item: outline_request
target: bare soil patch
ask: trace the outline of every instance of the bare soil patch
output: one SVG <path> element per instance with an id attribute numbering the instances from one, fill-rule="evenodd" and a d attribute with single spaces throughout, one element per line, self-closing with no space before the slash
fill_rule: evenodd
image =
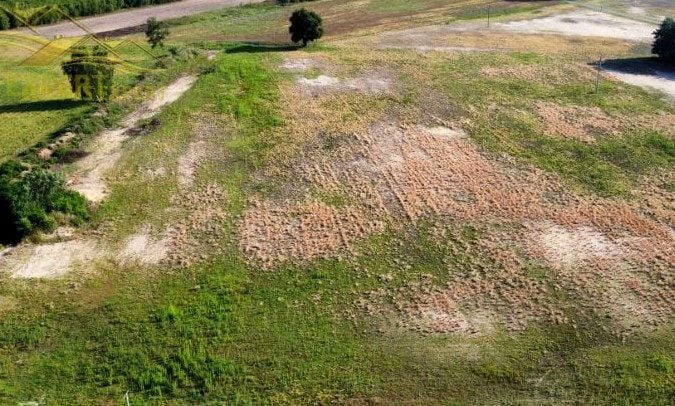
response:
<path id="1" fill-rule="evenodd" d="M 225 235 L 226 225 L 229 220 L 227 213 L 222 207 L 226 204 L 226 193 L 216 184 L 210 184 L 200 190 L 183 192 L 175 198 L 175 209 L 186 212 L 186 216 L 182 217 L 167 230 L 166 244 L 168 245 L 167 262 L 174 265 L 189 266 L 223 252 L 222 239 Z"/>
<path id="2" fill-rule="evenodd" d="M 154 265 L 159 263 L 167 257 L 169 251 L 168 240 L 166 236 L 160 239 L 153 236 L 146 227 L 127 239 L 120 254 L 125 260 L 137 261 L 144 264 Z"/>
<path id="3" fill-rule="evenodd" d="M 594 107 L 593 108 L 576 106 L 563 106 L 548 102 L 540 101 L 536 104 L 537 112 L 544 125 L 544 129 L 548 135 L 573 139 L 589 143 L 594 142 L 598 136 L 616 135 L 619 134 L 622 127 L 620 121 L 607 116 L 600 108 Z"/>
<path id="4" fill-rule="evenodd" d="M 191 142 L 186 152 L 180 157 L 178 165 L 178 182 L 180 187 L 187 188 L 191 186 L 194 181 L 196 172 L 205 156 L 207 155 L 208 149 L 208 142 L 199 136 L 198 138 Z"/>
<path id="5" fill-rule="evenodd" d="M 503 30 L 529 34 L 546 33 L 560 34 L 570 36 L 588 36 L 613 38 L 631 41 L 647 42 L 652 40 L 652 34 L 656 27 L 649 24 L 594 11 L 580 9 L 571 12 L 530 20 L 513 21 L 504 23 L 494 23 L 493 29 Z"/>
<path id="6" fill-rule="evenodd" d="M 581 265 L 593 259 L 616 259 L 620 254 L 619 246 L 611 241 L 602 233 L 590 227 L 585 226 L 573 228 L 567 228 L 551 223 L 542 223 L 536 225 L 531 232 L 533 244 L 543 257 L 554 266 L 563 267 Z"/>
<path id="7" fill-rule="evenodd" d="M 369 94 L 377 94 L 388 93 L 392 87 L 392 80 L 386 74 L 370 73 L 365 74 L 354 78 L 342 79 L 325 75 L 321 75 L 315 78 L 298 78 L 297 83 L 300 87 L 313 94 L 318 95 L 328 91 L 354 91 Z"/>
<path id="8" fill-rule="evenodd" d="M 63 275 L 79 264 L 90 262 L 100 255 L 95 241 L 88 239 L 77 239 L 68 241 L 42 245 L 25 244 L 19 247 L 9 256 L 2 259 L 3 264 L 13 277 L 28 278 L 53 278 Z"/>
<path id="9" fill-rule="evenodd" d="M 280 66 L 279 64 L 279 68 L 291 71 L 297 71 L 302 72 L 319 66 L 316 60 L 307 58 L 286 58 Z"/>
<path id="10" fill-rule="evenodd" d="M 477 333 L 501 326 L 517 331 L 536 319 L 563 323 L 569 322 L 564 305 L 551 300 L 547 284 L 529 274 L 524 264 L 533 261 L 551 269 L 559 290 L 574 291 L 590 313 L 605 312 L 625 331 L 665 323 L 675 310 L 672 268 L 675 263 L 675 234 L 670 227 L 645 215 L 637 207 L 622 201 L 574 195 L 552 177 L 532 168 L 520 168 L 511 163 L 487 156 L 478 149 L 462 130 L 445 123 L 432 127 L 384 122 L 372 126 L 369 131 L 352 134 L 328 156 L 324 152 L 306 155 L 296 166 L 295 185 L 303 190 L 299 195 L 311 196 L 311 190 L 322 190 L 323 194 L 348 196 L 341 205 L 309 198 L 255 201 L 244 214 L 240 226 L 242 248 L 251 260 L 270 266 L 283 261 L 299 262 L 322 257 L 353 257 L 355 241 L 391 226 L 416 223 L 425 218 L 447 219 L 461 223 L 502 222 L 516 225 L 510 230 L 492 231 L 476 249 L 476 257 L 498 258 L 499 266 L 453 277 L 447 286 L 426 286 L 407 291 L 405 295 L 384 288 L 363 297 L 362 308 L 368 313 L 385 316 L 392 311 L 387 298 L 395 297 L 399 326 L 423 332 L 454 332 Z M 611 298 L 600 293 L 611 288 Z"/>

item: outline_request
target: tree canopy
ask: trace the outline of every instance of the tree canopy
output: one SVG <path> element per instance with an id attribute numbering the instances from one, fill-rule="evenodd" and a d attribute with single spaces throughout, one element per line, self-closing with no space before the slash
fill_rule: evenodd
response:
<path id="1" fill-rule="evenodd" d="M 290 23 L 289 32 L 291 35 L 291 40 L 296 43 L 301 42 L 305 47 L 309 42 L 322 38 L 324 31 L 322 23 L 322 18 L 316 13 L 303 8 L 295 11 L 290 18 Z"/>
<path id="2" fill-rule="evenodd" d="M 669 62 L 675 63 L 675 19 L 671 18 L 665 18 L 662 22 L 659 28 L 654 33 L 654 40 L 652 48 L 652 53 L 657 55 L 663 59 Z"/>

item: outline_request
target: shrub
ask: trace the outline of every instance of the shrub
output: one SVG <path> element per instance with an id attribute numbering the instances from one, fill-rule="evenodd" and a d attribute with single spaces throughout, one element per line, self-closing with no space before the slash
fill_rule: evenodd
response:
<path id="1" fill-rule="evenodd" d="M 92 48 L 80 47 L 73 50 L 71 55 L 71 59 L 62 64 L 62 71 L 68 76 L 72 90 L 77 96 L 84 100 L 98 101 L 99 102 L 108 100 L 112 94 L 113 86 L 114 65 L 107 59 L 108 51 L 98 45 Z"/>
<path id="2" fill-rule="evenodd" d="M 652 53 L 657 55 L 664 60 L 675 64 L 675 19 L 671 18 L 665 18 L 662 22 L 659 28 L 654 33 L 654 40 L 652 48 Z"/>
<path id="3" fill-rule="evenodd" d="M 147 20 L 147 25 L 145 33 L 148 41 L 152 48 L 163 47 L 165 38 L 168 36 L 169 32 L 168 27 L 166 23 L 162 21 L 158 21 L 155 17 L 152 17 Z"/>
<path id="4" fill-rule="evenodd" d="M 27 169 L 16 161 L 10 161 L 0 166 L 0 243 L 6 244 L 18 242 L 25 236 L 37 230 L 43 230 L 48 231 L 54 228 L 55 221 L 51 214 L 58 212 L 72 215 L 74 222 L 85 220 L 88 216 L 88 209 L 86 199 L 78 193 L 67 189 L 64 178 L 55 172 L 43 169 Z"/>
<path id="5" fill-rule="evenodd" d="M 309 42 L 321 38 L 324 32 L 321 17 L 316 13 L 302 8 L 294 12 L 290 18 L 290 24 L 289 31 L 292 41 L 296 43 L 302 41 L 304 47 Z"/>

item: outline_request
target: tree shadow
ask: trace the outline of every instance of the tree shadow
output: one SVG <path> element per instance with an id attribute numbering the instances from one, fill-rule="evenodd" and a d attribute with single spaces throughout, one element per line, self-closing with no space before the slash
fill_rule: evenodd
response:
<path id="1" fill-rule="evenodd" d="M 254 53 L 277 52 L 285 52 L 294 51 L 302 48 L 302 46 L 293 44 L 283 43 L 282 44 L 276 43 L 252 42 L 246 42 L 236 46 L 225 51 L 227 54 L 246 53 Z"/>
<path id="2" fill-rule="evenodd" d="M 27 102 L 5 105 L 0 105 L 0 113 L 30 112 L 49 111 L 72 109 L 86 104 L 88 102 L 72 99 L 63 99 L 59 100 L 51 100 Z"/>
<path id="3" fill-rule="evenodd" d="M 601 69 L 622 73 L 626 73 L 640 75 L 654 76 L 671 80 L 675 80 L 675 66 L 664 61 L 656 57 L 639 57 L 635 58 L 609 59 L 601 62 Z M 589 64 L 598 68 L 598 62 Z"/>

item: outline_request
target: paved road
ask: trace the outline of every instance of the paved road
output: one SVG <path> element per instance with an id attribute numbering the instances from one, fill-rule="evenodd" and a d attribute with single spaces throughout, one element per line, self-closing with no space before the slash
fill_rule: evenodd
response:
<path id="1" fill-rule="evenodd" d="M 178 2 L 148 7 L 127 9 L 108 14 L 84 18 L 78 21 L 94 33 L 114 31 L 137 26 L 144 24 L 149 17 L 155 17 L 159 20 L 163 20 L 180 17 L 223 8 L 237 6 L 242 4 L 262 2 L 264 0 L 183 0 Z M 42 35 L 50 39 L 56 36 L 72 37 L 84 35 L 84 31 L 70 22 L 64 22 L 51 25 L 35 27 L 37 31 Z"/>

